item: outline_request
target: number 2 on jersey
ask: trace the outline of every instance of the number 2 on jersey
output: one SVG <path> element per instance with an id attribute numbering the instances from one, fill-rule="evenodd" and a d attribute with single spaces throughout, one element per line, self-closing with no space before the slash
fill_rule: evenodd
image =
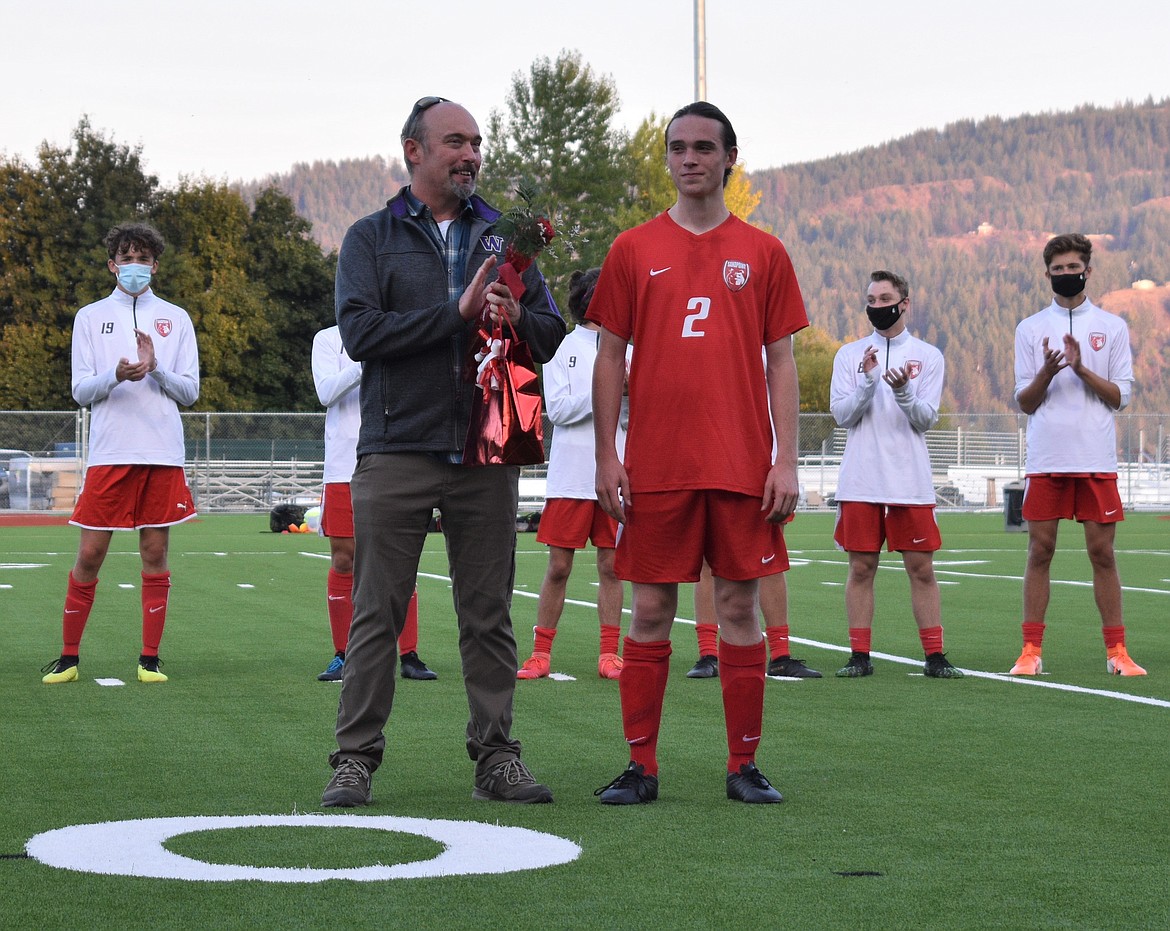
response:
<path id="1" fill-rule="evenodd" d="M 712 301 L 707 297 L 694 297 L 687 303 L 687 309 L 697 311 L 685 316 L 681 334 L 683 338 L 705 336 L 705 329 L 696 329 L 695 324 L 700 321 L 707 319 Z"/>

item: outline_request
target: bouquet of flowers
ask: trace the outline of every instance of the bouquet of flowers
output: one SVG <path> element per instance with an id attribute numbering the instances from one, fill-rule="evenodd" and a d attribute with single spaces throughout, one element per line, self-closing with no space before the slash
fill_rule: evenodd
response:
<path id="1" fill-rule="evenodd" d="M 495 321 L 491 320 L 489 303 L 485 302 L 470 349 L 475 383 L 480 390 L 475 395 L 463 455 L 464 465 L 533 464 L 544 461 L 542 414 L 543 408 L 534 363 L 526 343 L 519 339 L 507 315 L 499 312 Z M 534 209 L 534 189 L 522 184 L 517 187 L 518 202 L 497 221 L 494 230 L 506 239 L 504 260 L 497 268 L 499 278 L 518 301 L 526 289 L 521 275 L 556 234 L 550 221 Z"/>
<path id="2" fill-rule="evenodd" d="M 495 232 L 506 240 L 504 260 L 497 268 L 498 277 L 510 290 L 514 298 L 520 300 L 526 289 L 521 276 L 531 265 L 535 258 L 555 237 L 556 231 L 547 217 L 538 213 L 533 205 L 537 194 L 531 186 L 521 183 L 515 188 L 519 201 L 501 216 L 494 226 Z M 482 388 L 500 390 L 501 382 L 500 375 L 504 346 L 503 320 L 492 322 L 489 315 L 490 305 L 486 300 L 479 319 L 476 335 L 472 342 L 472 351 L 476 367 L 475 382 Z"/>

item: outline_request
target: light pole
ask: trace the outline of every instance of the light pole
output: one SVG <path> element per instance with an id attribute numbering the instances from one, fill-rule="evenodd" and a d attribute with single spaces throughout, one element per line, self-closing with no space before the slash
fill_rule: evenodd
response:
<path id="1" fill-rule="evenodd" d="M 695 79 L 695 100 L 706 100 L 707 93 L 706 80 L 705 0 L 694 0 L 694 17 Z"/>

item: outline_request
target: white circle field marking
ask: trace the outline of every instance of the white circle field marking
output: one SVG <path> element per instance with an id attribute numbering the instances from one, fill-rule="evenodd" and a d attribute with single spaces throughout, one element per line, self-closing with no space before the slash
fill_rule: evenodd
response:
<path id="1" fill-rule="evenodd" d="M 460 821 L 387 816 L 324 815 L 259 816 L 207 816 L 143 819 L 69 826 L 37 834 L 25 846 L 30 857 L 52 867 L 97 874 L 213 882 L 258 881 L 289 883 L 312 883 L 339 879 L 366 882 L 413 878 L 506 873 L 564 864 L 577 859 L 582 848 L 561 837 L 524 828 Z M 372 829 L 420 835 L 438 841 L 445 849 L 430 860 L 339 869 L 266 867 L 203 862 L 168 851 L 162 844 L 170 838 L 194 832 L 273 826 Z"/>

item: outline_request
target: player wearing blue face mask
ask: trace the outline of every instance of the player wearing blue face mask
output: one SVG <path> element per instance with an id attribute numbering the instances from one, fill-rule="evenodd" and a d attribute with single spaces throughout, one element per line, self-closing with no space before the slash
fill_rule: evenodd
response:
<path id="1" fill-rule="evenodd" d="M 93 603 L 100 570 L 115 530 L 138 530 L 142 568 L 142 649 L 136 674 L 140 682 L 165 682 L 158 654 L 167 614 L 170 580 L 167 558 L 170 526 L 197 516 L 184 474 L 185 446 L 178 405 L 191 406 L 199 394 L 199 361 L 194 331 L 187 311 L 156 296 L 149 286 L 165 247 L 161 234 L 147 224 L 129 224 L 113 228 L 106 237 L 109 270 L 118 282 L 111 295 L 79 310 L 72 335 L 72 394 L 78 404 L 92 408 L 85 482 L 69 523 L 82 528 L 78 556 L 69 577 L 62 624 L 63 646 L 61 658 L 45 667 L 43 682 L 54 685 L 78 680 L 79 645 Z"/>

